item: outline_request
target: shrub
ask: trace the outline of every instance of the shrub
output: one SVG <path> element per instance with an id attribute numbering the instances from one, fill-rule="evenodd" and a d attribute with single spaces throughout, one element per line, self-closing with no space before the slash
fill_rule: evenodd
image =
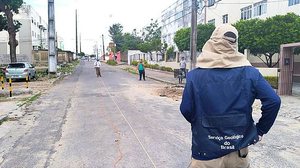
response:
<path id="1" fill-rule="evenodd" d="M 269 83 L 273 88 L 277 89 L 278 87 L 278 78 L 275 76 L 264 76 L 264 77 Z"/>
<path id="2" fill-rule="evenodd" d="M 114 60 L 108 60 L 106 63 L 109 65 L 113 65 L 113 66 L 117 65 L 117 62 Z"/>
<path id="3" fill-rule="evenodd" d="M 169 67 L 162 66 L 161 68 L 160 66 L 160 70 L 164 71 L 173 72 L 173 69 Z"/>
<path id="4" fill-rule="evenodd" d="M 135 60 L 131 62 L 132 65 L 137 66 L 138 65 L 138 61 L 135 61 Z"/>

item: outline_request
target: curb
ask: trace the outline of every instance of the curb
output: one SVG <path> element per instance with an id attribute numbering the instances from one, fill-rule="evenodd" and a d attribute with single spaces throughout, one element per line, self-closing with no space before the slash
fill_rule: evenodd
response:
<path id="1" fill-rule="evenodd" d="M 0 126 L 2 123 L 3 122 L 8 119 L 8 115 L 6 113 L 5 115 L 1 115 L 0 118 Z"/>
<path id="2" fill-rule="evenodd" d="M 178 84 L 176 83 L 172 82 L 160 79 L 154 77 L 148 76 L 146 74 L 146 77 L 157 81 L 169 84 L 176 85 Z"/>

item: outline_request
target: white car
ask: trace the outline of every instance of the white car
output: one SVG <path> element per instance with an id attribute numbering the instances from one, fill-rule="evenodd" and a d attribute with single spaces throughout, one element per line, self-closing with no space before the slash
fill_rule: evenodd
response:
<path id="1" fill-rule="evenodd" d="M 9 81 L 10 77 L 12 79 L 26 79 L 27 76 L 29 81 L 32 79 L 36 78 L 36 70 L 33 65 L 27 62 L 14 62 L 16 63 L 12 63 L 8 64 L 8 65 L 4 71 L 5 73 L 6 80 Z"/>

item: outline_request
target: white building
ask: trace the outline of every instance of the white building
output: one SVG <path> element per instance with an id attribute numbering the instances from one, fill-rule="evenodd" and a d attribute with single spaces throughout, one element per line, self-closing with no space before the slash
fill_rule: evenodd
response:
<path id="1" fill-rule="evenodd" d="M 197 14 L 198 23 L 212 23 L 217 26 L 223 23 L 234 23 L 241 19 L 246 19 L 259 18 L 263 19 L 277 15 L 282 15 L 286 14 L 290 12 L 294 12 L 295 14 L 300 15 L 300 0 L 246 0 L 248 1 L 240 0 L 199 0 L 198 16 Z M 191 0 L 178 0 L 162 12 L 162 41 L 165 41 L 170 47 L 171 45 L 175 46 L 174 41 L 173 41 L 176 31 L 184 27 L 190 27 L 191 23 Z"/>
<path id="2" fill-rule="evenodd" d="M 191 0 L 177 0 L 176 2 L 171 5 L 166 9 L 162 12 L 161 24 L 162 40 L 168 44 L 168 46 L 174 46 L 176 49 L 176 46 L 173 40 L 176 32 L 178 30 L 185 27 L 190 27 L 191 23 Z M 201 16 L 199 14 L 198 16 L 199 20 L 201 20 Z M 202 6 L 201 3 L 198 5 Z"/>
<path id="3" fill-rule="evenodd" d="M 206 17 L 207 23 L 213 23 L 217 26 L 223 23 L 234 23 L 241 19 L 249 19 L 258 18 L 263 19 L 277 15 L 284 15 L 290 12 L 300 15 L 300 0 L 287 0 L 283 1 L 273 0 L 247 0 L 247 2 L 240 0 L 221 0 L 223 1 L 208 0 L 208 7 L 206 11 Z M 205 13 L 202 14 L 205 15 Z"/>
<path id="4" fill-rule="evenodd" d="M 30 5 L 24 4 L 19 10 L 19 14 L 14 15 L 14 19 L 19 21 L 22 25 L 17 33 L 16 38 L 19 44 L 16 49 L 17 55 L 17 61 L 27 61 L 31 62 L 32 56 L 32 50 L 43 49 L 48 49 L 48 35 L 47 28 L 48 28 L 47 24 L 41 17 Z M 9 56 L 9 52 L 10 54 L 8 42 L 9 36 L 7 31 L 0 31 L 0 64 L 10 63 Z"/>

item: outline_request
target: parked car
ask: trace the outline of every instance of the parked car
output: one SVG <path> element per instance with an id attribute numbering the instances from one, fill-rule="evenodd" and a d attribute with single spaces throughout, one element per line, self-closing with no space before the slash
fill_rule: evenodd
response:
<path id="1" fill-rule="evenodd" d="M 36 78 L 36 71 L 35 67 L 31 64 L 27 62 L 14 62 L 16 63 L 12 63 L 8 64 L 8 65 L 5 70 L 5 76 L 7 81 L 10 79 L 8 78 L 15 79 L 26 79 L 27 75 L 29 81 Z"/>

